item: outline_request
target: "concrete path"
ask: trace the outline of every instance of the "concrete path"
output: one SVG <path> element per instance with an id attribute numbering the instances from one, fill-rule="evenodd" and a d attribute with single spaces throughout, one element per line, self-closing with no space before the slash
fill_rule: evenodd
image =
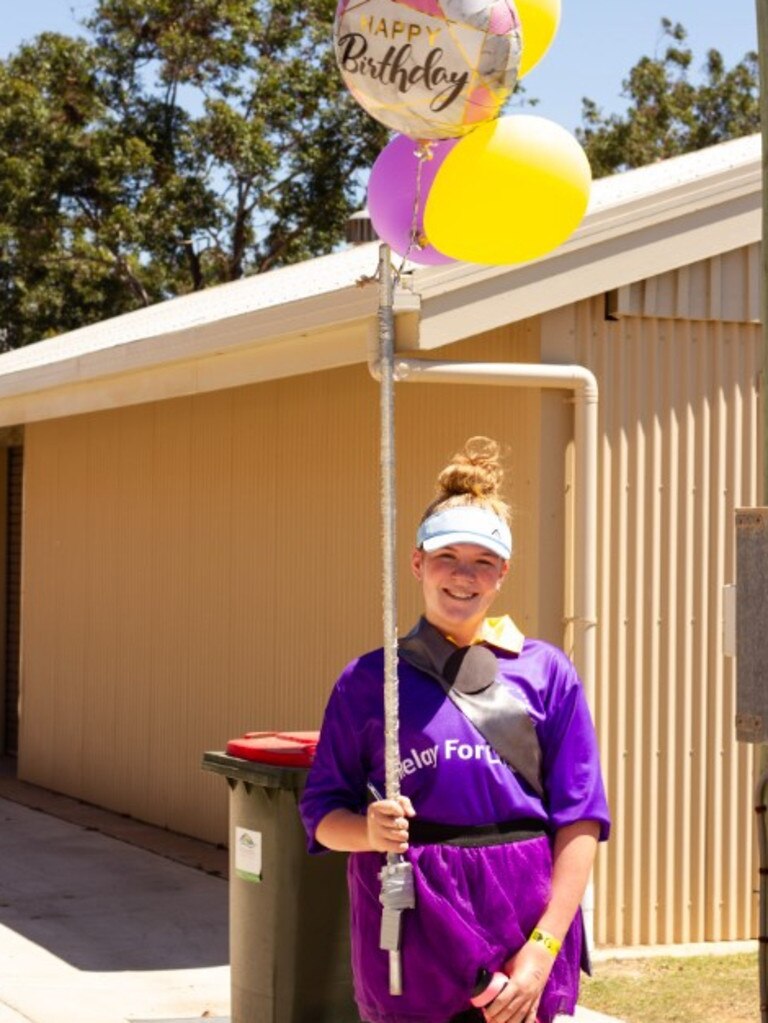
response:
<path id="1" fill-rule="evenodd" d="M 0 800 L 0 1023 L 123 1023 L 127 1020 L 172 1020 L 226 1017 L 229 1011 L 227 881 L 7 800 Z"/>
<path id="2" fill-rule="evenodd" d="M 229 999 L 227 880 L 215 872 L 226 874 L 226 852 L 5 778 L 0 785 L 0 1023 L 194 1023 L 229 1023 Z M 615 1023 L 607 1017 L 581 1008 L 575 1018 L 581 1023 Z"/>

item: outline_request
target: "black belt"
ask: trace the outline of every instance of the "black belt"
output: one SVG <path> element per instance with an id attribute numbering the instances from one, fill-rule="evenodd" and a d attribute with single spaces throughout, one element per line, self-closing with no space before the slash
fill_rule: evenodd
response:
<path id="1" fill-rule="evenodd" d="M 520 819 L 512 821 L 485 825 L 453 825 L 423 820 L 417 817 L 409 822 L 409 843 L 416 845 L 441 844 L 465 847 L 479 847 L 524 841 L 544 836 L 549 833 L 543 822 L 535 819 Z"/>

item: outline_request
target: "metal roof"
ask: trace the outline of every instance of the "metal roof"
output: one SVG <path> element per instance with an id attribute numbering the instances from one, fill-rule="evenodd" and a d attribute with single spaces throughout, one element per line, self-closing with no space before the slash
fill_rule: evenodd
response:
<path id="1" fill-rule="evenodd" d="M 378 256 L 376 242 L 177 298 L 0 355 L 0 425 L 192 393 L 363 361 L 375 336 L 378 288 L 362 281 L 376 272 Z M 536 261 L 514 266 L 491 267 L 457 263 L 435 268 L 409 267 L 396 297 L 399 348 L 430 349 L 757 241 L 761 236 L 762 170 L 759 134 L 597 181 L 582 225 L 561 248 Z"/>

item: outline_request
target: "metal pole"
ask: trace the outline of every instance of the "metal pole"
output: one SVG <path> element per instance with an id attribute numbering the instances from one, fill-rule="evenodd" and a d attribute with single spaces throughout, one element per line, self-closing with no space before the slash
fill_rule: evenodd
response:
<path id="1" fill-rule="evenodd" d="M 760 391 L 762 412 L 762 503 L 768 502 L 768 397 L 766 393 L 766 378 L 768 374 L 768 86 L 768 0 L 756 0 L 756 10 L 760 82 L 760 106 L 762 141 L 763 192 L 762 217 L 762 277 L 761 312 L 763 343 L 763 354 Z M 760 873 L 759 880 L 759 970 L 760 1016 L 762 1023 L 768 1023 L 768 896 L 766 871 L 768 867 L 768 844 L 765 833 L 766 823 L 765 805 L 768 788 L 768 749 L 764 743 L 759 746 L 756 768 L 759 781 L 756 786 L 756 800 Z"/>
<path id="2" fill-rule="evenodd" d="M 395 541 L 396 525 L 394 399 L 394 284 L 389 245 L 381 244 L 379 251 L 379 290 L 380 394 L 381 435 L 380 441 L 381 516 L 382 520 L 383 592 L 384 688 L 385 718 L 385 775 L 386 797 L 393 800 L 400 794 L 398 737 L 399 713 L 397 674 L 396 545 Z"/>
<path id="3" fill-rule="evenodd" d="M 761 83 L 760 104 L 762 140 L 763 194 L 762 225 L 762 254 L 763 284 L 761 301 L 763 338 L 762 397 L 762 415 L 763 435 L 762 454 L 763 504 L 768 500 L 768 401 L 765 394 L 765 383 L 768 372 L 768 181 L 768 87 Z M 768 0 L 756 0 L 760 81 L 768 84 Z"/>
<path id="4" fill-rule="evenodd" d="M 395 536 L 396 530 L 394 395 L 395 368 L 394 363 L 394 279 L 389 246 L 382 244 L 379 251 L 379 311 L 381 436 L 380 441 L 381 508 L 382 520 L 383 584 L 385 778 L 387 799 L 395 799 L 400 795 L 399 774 L 399 700 L 397 667 L 396 548 Z M 403 988 L 401 956 L 401 919 L 403 911 L 414 906 L 414 891 L 412 865 L 399 854 L 390 853 L 380 874 L 381 886 L 380 901 L 383 907 L 379 947 L 389 952 L 389 989 L 391 995 L 401 995 Z"/>

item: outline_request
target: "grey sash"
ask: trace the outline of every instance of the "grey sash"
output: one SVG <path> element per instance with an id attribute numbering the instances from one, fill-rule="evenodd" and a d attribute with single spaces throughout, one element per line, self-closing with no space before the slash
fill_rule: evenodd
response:
<path id="1" fill-rule="evenodd" d="M 408 663 L 436 679 L 450 698 L 512 770 L 522 776 L 528 784 L 541 798 L 545 797 L 541 769 L 541 750 L 535 728 L 524 704 L 496 679 L 497 661 L 495 654 L 482 643 L 459 649 L 422 617 L 414 629 L 399 642 L 399 654 Z"/>

